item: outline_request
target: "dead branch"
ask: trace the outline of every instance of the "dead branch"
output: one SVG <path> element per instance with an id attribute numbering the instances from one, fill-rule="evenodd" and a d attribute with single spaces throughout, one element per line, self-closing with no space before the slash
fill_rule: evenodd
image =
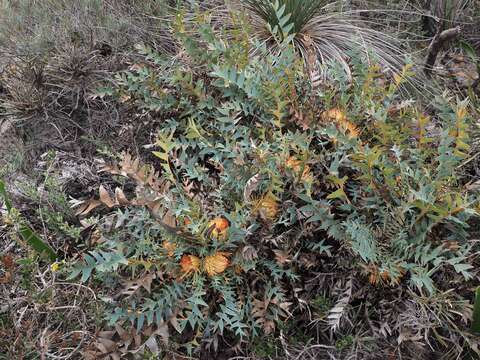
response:
<path id="1" fill-rule="evenodd" d="M 460 27 L 457 27 L 445 30 L 441 32 L 438 32 L 432 40 L 431 44 L 429 45 L 427 58 L 425 63 L 424 70 L 425 74 L 430 77 L 434 66 L 436 61 L 437 56 L 440 51 L 447 42 L 457 37 L 460 33 Z"/>

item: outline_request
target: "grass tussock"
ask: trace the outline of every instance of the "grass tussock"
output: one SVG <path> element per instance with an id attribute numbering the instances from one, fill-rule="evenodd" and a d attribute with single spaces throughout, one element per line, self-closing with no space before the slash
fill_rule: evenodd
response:
<path id="1" fill-rule="evenodd" d="M 478 359 L 478 308 L 480 210 L 478 161 L 480 97 L 476 83 L 479 60 L 472 28 L 477 9 L 474 2 L 451 0 L 385 3 L 278 0 L 184 1 L 2 0 L 0 8 L 0 115 L 0 131 L 15 139 L 0 145 L 0 359 L 296 359 Z M 441 44 L 430 79 L 421 74 L 430 41 L 441 30 L 460 25 L 463 30 L 448 44 Z M 418 89 L 444 88 L 422 97 Z M 473 80 L 458 85 L 463 76 Z"/>

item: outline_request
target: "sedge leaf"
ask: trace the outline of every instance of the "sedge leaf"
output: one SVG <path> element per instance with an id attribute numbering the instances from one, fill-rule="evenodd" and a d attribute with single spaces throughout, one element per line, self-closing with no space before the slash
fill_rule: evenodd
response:
<path id="1" fill-rule="evenodd" d="M 475 333 L 480 334 L 480 287 L 476 288 L 476 293 L 474 305 L 473 318 L 471 328 L 472 332 Z"/>
<path id="2" fill-rule="evenodd" d="M 53 262 L 57 259 L 57 255 L 53 249 L 47 244 L 28 226 L 22 222 L 17 225 L 17 230 L 22 239 L 32 248 L 41 255 L 44 256 Z M 7 209 L 8 213 L 11 213 L 13 209 L 13 205 L 9 199 L 6 190 L 5 183 L 0 179 L 0 197 L 3 201 Z"/>

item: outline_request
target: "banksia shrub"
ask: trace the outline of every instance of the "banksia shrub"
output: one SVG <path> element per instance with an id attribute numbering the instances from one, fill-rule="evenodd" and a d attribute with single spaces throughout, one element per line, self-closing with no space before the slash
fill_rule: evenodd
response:
<path id="1" fill-rule="evenodd" d="M 198 38 L 188 37 L 186 29 L 178 28 L 178 41 L 185 55 L 173 63 L 147 48 L 141 49 L 145 62 L 118 76 L 112 94 L 127 101 L 139 111 L 162 116 L 150 165 L 125 153 L 121 163 L 102 166 L 103 173 L 113 175 L 111 183 L 118 182 L 117 189 L 102 188 L 99 197 L 77 203 L 82 218 L 101 208 L 97 223 L 104 239 L 89 250 L 72 267 L 72 276 L 87 282 L 92 276 L 117 296 L 108 305 L 110 324 L 132 325 L 139 332 L 154 325 L 169 344 L 190 353 L 244 342 L 281 331 L 293 334 L 298 327 L 308 332 L 311 316 L 310 302 L 327 306 L 318 329 L 323 335 L 349 326 L 350 306 L 358 285 L 370 286 L 369 294 L 397 289 L 414 299 L 414 292 L 434 299 L 437 291 L 447 291 L 446 273 L 465 285 L 473 278 L 472 258 L 478 257 L 478 243 L 472 242 L 466 229 L 479 214 L 478 197 L 463 186 L 457 173 L 468 156 L 470 120 L 467 103 L 439 99 L 430 115 L 414 103 L 402 101 L 398 92 L 408 73 L 408 66 L 394 79 L 385 78 L 376 65 L 366 66 L 361 54 L 354 54 L 352 83 L 334 66 L 330 71 L 335 87 L 314 93 L 290 42 L 279 42 L 282 50 L 276 54 L 252 39 L 246 42 L 219 36 L 205 15 L 190 31 L 197 30 Z M 335 302 L 315 300 L 325 289 L 317 274 L 339 273 L 338 288 L 328 285 Z M 400 326 L 385 336 L 384 342 L 396 343 Z M 257 49 L 244 65 L 238 63 L 238 54 L 250 53 L 252 47 Z M 435 342 L 432 346 L 442 350 L 446 343 Z M 450 331 L 459 336 L 465 336 L 459 328 Z M 238 34 L 239 38 L 249 39 L 247 32 Z M 356 299 L 360 304 L 368 294 Z M 399 310 L 388 308 L 389 314 Z"/>

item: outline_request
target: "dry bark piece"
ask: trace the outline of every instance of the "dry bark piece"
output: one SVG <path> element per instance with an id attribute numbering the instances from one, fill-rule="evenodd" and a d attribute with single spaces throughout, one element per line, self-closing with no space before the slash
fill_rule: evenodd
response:
<path id="1" fill-rule="evenodd" d="M 457 27 L 449 29 L 437 33 L 433 39 L 428 49 L 428 53 L 424 68 L 425 74 L 430 77 L 437 58 L 438 54 L 443 47 L 448 41 L 452 40 L 457 37 L 460 33 L 460 27 Z"/>

